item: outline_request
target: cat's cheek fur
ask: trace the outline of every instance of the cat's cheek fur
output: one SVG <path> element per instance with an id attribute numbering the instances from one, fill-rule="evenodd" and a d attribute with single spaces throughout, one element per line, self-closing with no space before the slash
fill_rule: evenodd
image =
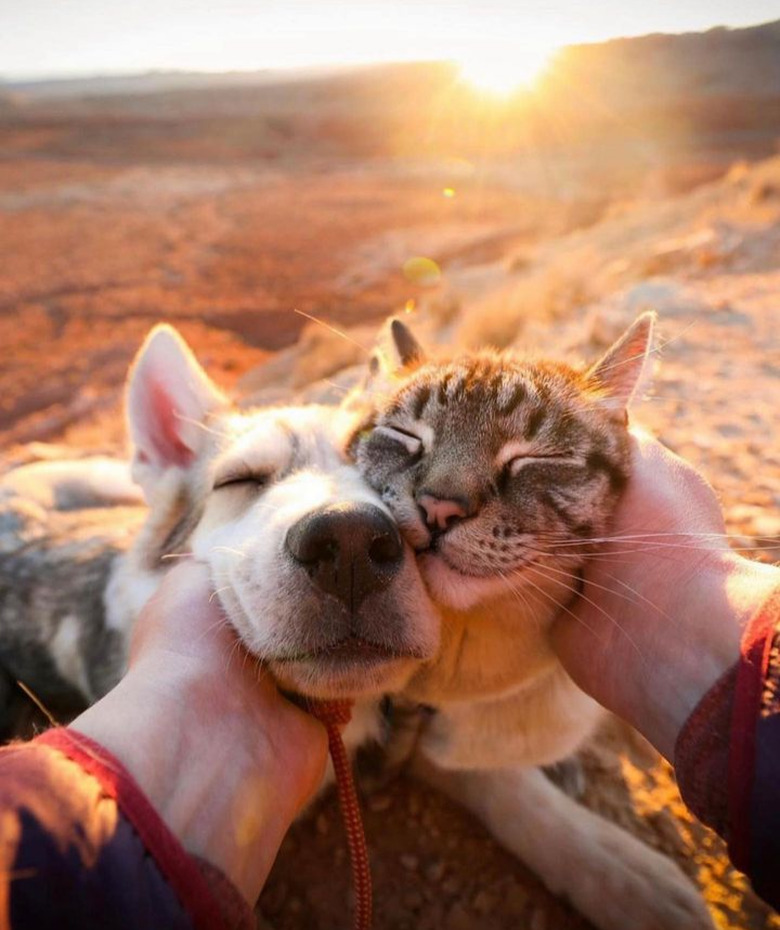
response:
<path id="1" fill-rule="evenodd" d="M 468 577 L 447 566 L 441 558 L 431 554 L 423 553 L 417 561 L 425 584 L 435 602 L 457 610 L 467 610 L 498 597 L 506 594 L 506 585 L 501 577 Z"/>

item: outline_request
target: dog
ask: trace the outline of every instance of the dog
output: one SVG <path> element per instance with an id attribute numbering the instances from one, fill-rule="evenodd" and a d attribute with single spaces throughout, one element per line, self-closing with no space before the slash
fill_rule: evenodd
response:
<path id="1" fill-rule="evenodd" d="M 30 616 L 13 593 L 19 573 L 6 564 L 1 657 L 7 677 L 27 681 L 44 702 L 69 708 L 96 699 L 120 677 L 134 620 L 177 557 L 186 552 L 208 565 L 226 619 L 284 690 L 309 698 L 347 698 L 355 702 L 353 718 L 343 735 L 349 750 L 380 734 L 382 695 L 400 690 L 420 664 L 434 655 L 439 643 L 439 619 L 423 587 L 411 548 L 402 539 L 388 509 L 344 457 L 345 438 L 354 427 L 355 413 L 315 405 L 238 410 L 211 381 L 175 329 L 161 324 L 152 331 L 136 357 L 128 378 L 126 413 L 133 454 L 129 476 L 122 464 L 102 460 L 29 466 L 5 478 L 5 503 L 25 497 L 66 512 L 133 498 L 132 485 L 140 487 L 147 508 L 145 520 L 126 550 L 113 544 L 91 577 L 90 592 L 72 590 L 57 609 L 57 591 L 36 599 L 43 609 Z M 99 683 L 89 679 L 109 638 L 113 646 Z M 95 583 L 102 580 L 105 594 L 95 603 Z M 31 639 L 37 643 L 34 660 L 29 659 Z"/>

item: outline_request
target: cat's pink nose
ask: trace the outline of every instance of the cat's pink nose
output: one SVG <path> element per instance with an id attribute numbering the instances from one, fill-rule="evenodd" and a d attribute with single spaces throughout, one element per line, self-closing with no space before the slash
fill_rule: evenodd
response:
<path id="1" fill-rule="evenodd" d="M 443 530 L 467 515 L 467 511 L 463 504 L 455 500 L 439 498 L 430 494 L 422 494 L 417 499 L 417 503 L 424 512 L 426 522 L 429 527 L 436 527 Z"/>

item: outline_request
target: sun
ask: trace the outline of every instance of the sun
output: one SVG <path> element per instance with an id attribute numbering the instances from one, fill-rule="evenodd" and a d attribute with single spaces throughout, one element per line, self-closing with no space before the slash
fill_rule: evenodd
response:
<path id="1" fill-rule="evenodd" d="M 496 96 L 507 96 L 521 89 L 530 88 L 546 69 L 556 49 L 552 47 L 526 47 L 516 49 L 511 55 L 503 50 L 498 54 L 495 49 L 489 50 L 479 50 L 461 57 L 457 62 L 460 78 L 480 91 Z"/>

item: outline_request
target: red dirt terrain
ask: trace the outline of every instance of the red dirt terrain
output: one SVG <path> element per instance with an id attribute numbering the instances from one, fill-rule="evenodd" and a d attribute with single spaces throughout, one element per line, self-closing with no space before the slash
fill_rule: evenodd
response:
<path id="1" fill-rule="evenodd" d="M 734 395 L 759 368 L 763 397 L 779 375 L 769 354 L 771 270 L 778 253 L 780 169 L 752 177 L 746 168 L 717 185 L 685 192 L 728 171 L 723 148 L 683 148 L 652 167 L 574 166 L 557 156 L 533 155 L 520 166 L 507 160 L 415 155 L 425 136 L 407 137 L 403 155 L 355 145 L 358 131 L 338 107 L 316 120 L 289 88 L 270 110 L 247 105 L 249 92 L 80 98 L 0 106 L 0 339 L 0 430 L 9 464 L 39 453 L 28 444 L 42 440 L 93 451 L 121 452 L 125 446 L 120 397 L 128 365 L 150 325 L 165 319 L 178 327 L 216 381 L 227 387 L 300 387 L 362 358 L 362 351 L 334 336 L 320 339 L 305 313 L 352 330 L 359 343 L 382 318 L 413 301 L 428 336 L 443 343 L 563 345 L 590 356 L 599 351 L 638 310 L 664 300 L 679 353 L 666 369 L 649 420 L 670 444 L 707 469 L 729 508 L 731 530 L 744 534 L 743 545 L 758 549 L 753 537 L 774 535 L 765 509 L 780 506 L 780 459 L 755 442 L 754 431 L 766 436 L 771 413 L 750 400 L 731 405 Z M 464 813 L 435 793 L 404 778 L 366 800 L 366 821 L 376 884 L 376 930 L 585 929 L 590 925 L 550 893 Z M 671 772 L 640 739 L 613 721 L 597 743 L 584 752 L 585 802 L 672 856 L 701 885 L 719 927 L 740 930 L 780 927 L 726 861 L 720 841 L 692 819 L 679 799 Z M 276 930 L 311 930 L 349 926 L 349 868 L 335 799 L 329 796 L 291 830 L 260 904 Z M 403 273 L 406 259 L 422 255 L 437 261 L 444 275 L 436 287 Z M 764 454 L 764 474 L 738 512 L 739 495 Z M 716 360 L 713 348 L 735 338 L 745 357 Z M 636 297 L 632 288 L 660 275 L 666 283 Z M 711 411 L 696 393 L 709 384 Z M 361 120 L 374 112 L 361 95 Z"/>
<path id="2" fill-rule="evenodd" d="M 500 250 L 504 240 L 487 233 L 497 224 L 509 242 L 528 234 L 529 197 L 468 184 L 449 200 L 434 181 L 399 177 L 391 170 L 360 173 L 334 164 L 317 171 L 282 171 L 266 166 L 98 166 L 52 160 L 33 163 L 9 159 L 0 162 L 0 248 L 4 257 L 0 291 L 0 333 L 7 356 L 0 372 L 0 433 L 7 442 L 50 438 L 68 423 L 115 400 L 131 358 L 147 330 L 160 319 L 177 325 L 218 379 L 229 382 L 273 351 L 294 341 L 307 321 L 295 309 L 339 324 L 378 320 L 416 297 L 420 289 L 403 276 L 401 265 L 413 252 L 384 267 L 360 267 L 359 247 L 393 230 L 431 231 L 456 225 L 461 251 L 455 260 L 467 261 L 470 248 Z"/>

